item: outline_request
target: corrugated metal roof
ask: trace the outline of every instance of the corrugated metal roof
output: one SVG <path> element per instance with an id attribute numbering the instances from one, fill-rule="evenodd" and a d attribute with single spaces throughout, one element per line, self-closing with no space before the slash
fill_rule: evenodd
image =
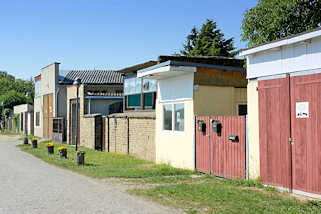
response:
<path id="1" fill-rule="evenodd" d="M 73 70 L 69 72 L 68 72 L 64 79 L 59 83 L 66 84 L 72 84 L 73 82 L 77 77 L 81 79 L 81 83 L 84 84 L 122 84 L 123 82 L 123 77 L 121 73 L 109 70 Z"/>

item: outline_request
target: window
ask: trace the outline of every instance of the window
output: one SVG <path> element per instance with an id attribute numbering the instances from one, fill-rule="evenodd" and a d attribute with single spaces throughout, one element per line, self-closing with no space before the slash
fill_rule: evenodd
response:
<path id="1" fill-rule="evenodd" d="M 238 104 L 237 107 L 237 112 L 239 116 L 247 115 L 247 104 Z"/>
<path id="2" fill-rule="evenodd" d="M 154 98 L 153 93 L 145 93 L 144 95 L 145 103 L 145 107 L 148 108 L 152 108 L 153 106 L 153 102 Z"/>
<path id="3" fill-rule="evenodd" d="M 37 97 L 41 95 L 41 80 L 37 81 L 35 83 L 35 97 Z"/>
<path id="4" fill-rule="evenodd" d="M 182 103 L 180 104 L 174 104 L 174 110 L 175 118 L 174 116 L 175 122 L 175 131 L 184 131 L 184 104 Z"/>
<path id="5" fill-rule="evenodd" d="M 142 89 L 142 82 L 141 78 L 128 78 L 130 79 L 125 79 L 124 82 L 124 94 L 132 94 L 141 93 Z"/>
<path id="6" fill-rule="evenodd" d="M 40 126 L 40 112 L 36 112 L 36 126 Z"/>
<path id="7" fill-rule="evenodd" d="M 124 80 L 124 89 L 125 101 L 126 105 L 125 106 L 125 110 L 133 110 L 140 109 L 138 110 L 150 109 L 154 109 L 155 107 L 156 89 L 156 80 L 146 79 L 140 78 L 134 77 L 136 78 L 129 78 Z"/>
<path id="8" fill-rule="evenodd" d="M 163 107 L 163 130 L 170 131 L 175 131 L 184 132 L 184 121 L 185 123 L 184 117 L 185 119 L 184 110 L 184 103 L 178 103 L 176 104 L 164 104 Z M 174 125 L 174 126 L 172 125 L 173 123 Z"/>
<path id="9" fill-rule="evenodd" d="M 163 115 L 164 121 L 164 130 L 168 130 L 171 131 L 172 129 L 172 104 L 165 104 L 163 108 L 163 112 L 164 116 Z"/>
<path id="10" fill-rule="evenodd" d="M 130 107 L 140 107 L 141 105 L 141 94 L 136 94 L 132 95 L 128 95 L 127 98 L 127 106 Z"/>
<path id="11" fill-rule="evenodd" d="M 156 80 L 147 79 L 143 79 L 143 92 L 147 92 L 156 91 Z"/>

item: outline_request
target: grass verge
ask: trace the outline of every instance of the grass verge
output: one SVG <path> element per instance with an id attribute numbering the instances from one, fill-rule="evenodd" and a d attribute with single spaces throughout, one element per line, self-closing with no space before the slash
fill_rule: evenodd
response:
<path id="1" fill-rule="evenodd" d="M 235 181 L 213 177 L 212 179 L 207 179 L 206 182 L 190 184 L 186 183 L 179 184 L 158 186 L 148 189 L 135 189 L 129 190 L 130 193 L 150 198 L 163 204 L 182 209 L 191 214 L 206 213 L 289 213 L 321 213 L 321 203 L 314 201 L 303 202 L 291 197 L 286 193 L 281 193 L 277 191 L 264 188 L 258 183 L 254 181 Z"/>
<path id="2" fill-rule="evenodd" d="M 0 133 L 2 135 L 10 135 L 15 136 L 20 135 L 20 133 L 13 131 L 5 130 L 1 130 Z"/>
<path id="3" fill-rule="evenodd" d="M 67 169 L 71 170 L 90 177 L 99 178 L 115 177 L 124 178 L 142 178 L 158 176 L 181 175 L 186 175 L 193 174 L 193 171 L 174 168 L 168 165 L 162 164 L 154 164 L 148 161 L 137 159 L 131 156 L 102 152 L 97 151 L 83 147 L 78 149 L 85 151 L 85 166 L 77 166 L 75 162 L 75 154 L 74 147 L 64 144 L 62 144 L 68 148 L 68 159 L 59 159 L 58 148 L 61 144 L 55 144 L 55 155 L 48 155 L 46 145 L 45 143 L 38 143 L 38 148 L 34 149 L 29 145 L 18 145 L 22 151 L 28 152 L 36 157 L 41 159 L 48 163 Z"/>

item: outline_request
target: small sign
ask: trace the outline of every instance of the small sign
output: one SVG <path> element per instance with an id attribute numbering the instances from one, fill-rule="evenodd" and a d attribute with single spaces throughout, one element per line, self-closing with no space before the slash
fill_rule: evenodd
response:
<path id="1" fill-rule="evenodd" d="M 309 102 L 296 102 L 296 118 L 309 118 Z"/>

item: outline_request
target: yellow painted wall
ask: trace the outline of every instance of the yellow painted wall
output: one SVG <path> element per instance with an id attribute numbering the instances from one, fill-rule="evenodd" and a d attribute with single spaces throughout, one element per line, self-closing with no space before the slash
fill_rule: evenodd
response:
<path id="1" fill-rule="evenodd" d="M 194 111 L 195 115 L 204 116 L 212 115 L 215 116 L 224 116 L 237 115 L 237 104 L 243 104 L 247 103 L 247 90 L 248 89 L 244 88 L 224 87 L 212 86 L 199 85 L 199 86 L 194 87 Z"/>
<path id="2" fill-rule="evenodd" d="M 185 129 L 184 133 L 169 133 L 163 130 L 163 104 L 157 101 L 156 108 L 156 134 L 155 138 L 156 144 L 156 163 L 167 163 L 175 167 L 182 168 L 190 169 L 194 169 L 194 120 L 193 99 L 182 101 L 176 103 L 180 103 L 184 102 L 185 113 Z"/>
<path id="3" fill-rule="evenodd" d="M 258 81 L 256 80 L 249 80 L 247 89 L 248 99 L 248 130 L 249 152 L 249 177 L 252 179 L 258 178 L 260 175 L 260 162 L 259 141 L 259 116 L 258 109 L 259 111 L 258 100 L 258 90 L 257 92 Z"/>

